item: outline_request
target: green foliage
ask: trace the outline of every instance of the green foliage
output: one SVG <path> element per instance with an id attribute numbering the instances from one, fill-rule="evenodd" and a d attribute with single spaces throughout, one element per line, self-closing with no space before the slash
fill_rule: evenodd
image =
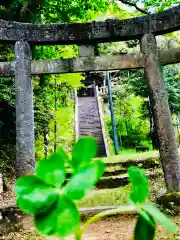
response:
<path id="1" fill-rule="evenodd" d="M 145 8 L 149 8 L 151 12 L 152 6 L 154 10 L 160 12 L 172 7 L 174 4 L 174 6 L 178 4 L 178 1 L 176 0 L 168 0 L 164 1 L 158 0 L 149 0 L 147 1 L 143 0 L 143 1 Z"/>
<path id="2" fill-rule="evenodd" d="M 137 144 L 140 146 L 145 146 L 149 147 L 150 150 L 152 150 L 152 142 L 149 138 L 149 140 L 142 140 Z"/>
<path id="3" fill-rule="evenodd" d="M 75 171 L 70 179 L 65 186 L 61 187 L 65 179 L 65 175 L 66 171 L 65 166 L 67 164 L 71 166 L 69 157 L 61 148 L 47 159 L 43 159 L 38 162 L 36 166 L 35 176 L 21 176 L 16 182 L 15 190 L 17 197 L 17 203 L 21 210 L 34 216 L 37 229 L 44 235 L 52 236 L 51 235 L 64 237 L 74 232 L 79 228 L 80 220 L 79 213 L 73 201 L 81 199 L 85 195 L 86 191 L 91 189 L 100 178 L 104 171 L 104 163 L 99 160 L 91 161 L 91 157 L 95 156 L 97 147 L 93 139 L 88 137 L 87 138 L 83 138 L 78 141 L 73 150 L 73 156 L 71 162 L 72 166 L 76 166 Z M 77 166 L 77 159 L 80 155 L 83 150 L 83 157 L 79 163 Z M 89 155 L 89 150 L 94 147 L 93 154 Z"/>
<path id="4" fill-rule="evenodd" d="M 19 0 L 11 0 L 7 1 L 1 1 L 0 6 L 0 18 L 8 20 L 38 23 L 64 23 L 81 22 L 106 19 L 110 17 L 122 19 L 139 15 L 138 11 L 133 11 L 129 8 L 117 3 L 113 0 L 100 0 L 96 1 L 70 0 L 66 1 L 62 0 L 39 0 L 35 1 Z M 60 112 L 62 119 L 66 119 L 66 112 L 69 102 L 69 92 L 75 88 L 82 86 L 81 81 L 83 77 L 81 73 L 75 74 L 65 74 L 53 76 L 41 76 L 33 79 L 34 84 L 35 126 L 37 156 L 43 156 L 44 135 L 47 133 L 49 136 L 48 151 L 52 151 L 54 140 L 54 129 L 53 125 L 55 120 L 59 119 Z M 124 147 L 131 147 L 143 140 L 148 140 L 146 135 L 147 129 L 147 121 L 136 120 L 135 114 L 132 118 L 124 117 L 117 118 L 119 141 L 121 137 Z M 78 57 L 78 45 L 66 46 L 32 46 L 33 52 L 33 59 L 63 59 Z M 6 118 L 14 120 L 14 106 L 15 102 L 14 83 L 12 79 L 5 80 L 5 78 L 1 78 L 0 85 L 0 101 L 6 101 L 10 107 L 11 116 L 7 113 Z M 114 54 L 125 53 L 131 50 L 129 47 L 135 47 L 138 42 L 132 41 L 127 43 L 108 43 L 98 45 L 99 52 L 105 54 Z M 56 135 L 60 136 L 56 144 L 65 144 L 69 149 L 73 141 L 73 136 L 69 137 L 63 136 L 62 132 L 67 132 L 73 135 L 72 121 L 74 120 L 71 114 L 71 122 L 68 114 L 68 122 L 57 123 L 60 134 Z M 14 52 L 12 46 L 8 44 L 0 44 L 1 52 L 0 61 L 8 60 L 9 61 L 14 59 Z M 13 133 L 8 135 L 8 141 L 12 138 L 10 142 L 14 142 L 15 125 L 7 123 L 4 119 L 0 119 L 0 127 L 5 132 Z M 173 91 L 178 88 L 178 84 L 174 84 L 174 88 L 169 97 L 173 112 L 178 110 L 177 104 L 179 96 Z M 160 4 L 158 0 L 150 1 L 145 1 L 143 8 L 154 6 L 158 8 L 158 4 L 163 8 L 169 7 L 174 1 L 167 1 Z M 54 98 L 55 88 L 52 87 L 55 81 L 58 83 L 57 94 L 57 112 L 54 111 Z M 67 131 L 67 123 L 69 128 Z"/>
<path id="5" fill-rule="evenodd" d="M 72 166 L 75 170 L 76 169 L 85 164 L 86 165 L 88 165 L 92 158 L 94 158 L 96 156 L 97 148 L 96 142 L 94 138 L 88 137 L 84 139 L 83 138 L 78 141 L 74 146 L 72 152 Z M 82 147 L 83 144 L 83 149 Z M 87 154 L 88 152 L 88 156 Z"/>
<path id="6" fill-rule="evenodd" d="M 55 185 L 57 187 L 61 187 L 65 179 L 65 163 L 64 161 L 68 162 L 68 158 L 67 154 L 62 150 L 64 149 L 58 149 L 53 155 L 49 156 L 49 158 L 45 160 L 42 160 L 38 161 L 35 172 L 37 177 L 38 177 L 47 184 L 51 185 Z M 48 171 L 47 173 L 47 169 L 49 169 Z"/>
<path id="7" fill-rule="evenodd" d="M 165 85 L 166 89 L 168 93 L 168 98 L 170 106 L 171 112 L 176 114 L 180 112 L 180 77 L 179 64 L 175 65 L 165 66 L 161 69 L 163 70 Z"/>
<path id="8" fill-rule="evenodd" d="M 0 172 L 3 173 L 3 176 L 7 176 L 12 177 L 13 174 L 14 176 L 14 160 L 16 156 L 16 147 L 13 142 L 13 144 L 1 144 L 0 147 L 0 159 L 1 163 L 0 168 Z M 7 132 L 6 133 L 7 135 Z"/>
<path id="9" fill-rule="evenodd" d="M 132 185 L 133 189 L 133 190 L 130 194 L 130 200 L 135 203 L 143 203 L 145 201 L 149 194 L 148 178 L 145 176 L 143 171 L 138 171 L 140 170 L 135 167 L 129 167 L 128 171 L 129 179 Z"/>
<path id="10" fill-rule="evenodd" d="M 14 85 L 14 80 L 11 78 L 0 78 L 0 102 L 5 101 L 9 103 L 10 105 L 14 105 L 15 104 L 15 100 Z"/>
<path id="11" fill-rule="evenodd" d="M 138 210 L 140 216 L 137 222 L 136 228 L 135 229 L 135 233 L 142 236 L 142 232 L 141 232 L 139 224 L 142 224 L 142 231 L 149 231 L 150 233 L 149 237 L 150 237 L 151 234 L 151 238 L 144 238 L 142 239 L 153 239 L 154 237 L 154 233 L 156 225 L 155 222 L 157 222 L 161 224 L 166 228 L 172 231 L 176 231 L 175 227 L 172 223 L 163 213 L 159 211 L 159 209 L 155 207 L 155 205 L 148 203 L 144 203 L 147 198 L 149 193 L 148 180 L 146 176 L 144 174 L 143 170 L 136 167 L 130 167 L 128 170 L 129 179 L 132 185 L 133 190 L 132 191 L 129 196 L 131 201 L 135 204 L 137 204 Z M 148 237 L 146 234 L 144 237 Z"/>
<path id="12" fill-rule="evenodd" d="M 146 204 L 143 204 L 142 208 L 151 216 L 152 216 L 155 221 L 159 223 L 167 229 L 174 232 L 176 231 L 176 228 L 172 223 L 169 218 L 165 217 L 167 216 L 165 215 L 161 212 L 160 211 L 155 205 L 148 203 L 144 203 Z"/>
<path id="13" fill-rule="evenodd" d="M 105 216 L 119 213 L 123 213 L 123 209 L 106 211 L 91 217 L 84 225 L 82 229 L 80 225 L 80 214 L 74 201 L 82 199 L 85 195 L 87 191 L 91 189 L 101 177 L 104 172 L 104 163 L 99 160 L 92 161 L 92 157 L 96 155 L 96 147 L 93 139 L 88 137 L 79 140 L 73 148 L 73 155 L 71 161 L 63 149 L 59 149 L 55 154 L 51 155 L 48 159 L 40 160 L 36 167 L 35 175 L 29 176 L 21 176 L 16 182 L 15 188 L 18 207 L 23 211 L 33 216 L 35 220 L 35 224 L 38 231 L 45 236 L 52 236 L 65 237 L 73 233 L 75 234 L 75 239 L 78 240 L 82 239 L 83 232 L 89 224 Z M 138 217 L 134 233 L 134 239 L 154 240 L 156 221 L 171 231 L 176 231 L 175 227 L 170 220 L 153 205 L 145 202 L 148 196 L 149 191 L 148 186 L 148 180 L 143 171 L 135 167 L 130 167 L 128 170 L 129 179 L 132 185 L 132 191 L 129 196 L 131 202 L 131 206 L 124 206 L 124 211 L 131 213 L 132 209 L 138 213 Z M 68 164 L 74 170 L 70 179 L 65 185 L 63 185 L 66 170 L 64 166 Z M 83 150 L 83 159 L 80 155 Z M 91 148 L 94 150 L 90 153 Z M 81 157 L 79 162 L 77 160 Z"/>
<path id="14" fill-rule="evenodd" d="M 53 205 L 51 209 L 44 214 L 37 214 L 35 217 L 35 222 L 37 230 L 45 236 L 52 236 L 65 237 L 72 233 L 77 231 L 80 227 L 80 215 L 76 206 L 69 198 L 64 195 L 59 195 L 57 200 L 55 204 Z"/>
<path id="15" fill-rule="evenodd" d="M 9 0 L 7 1 L 1 1 L 0 6 L 0 15 L 2 19 L 10 20 L 13 21 L 17 21 L 34 22 L 40 19 L 42 11 L 43 0 L 39 0 L 35 1 L 34 0 L 30 1 L 24 0 Z"/>
<path id="16" fill-rule="evenodd" d="M 96 160 L 96 161 L 89 164 L 83 167 L 78 168 L 78 169 L 75 173 L 75 174 L 67 184 L 64 190 L 65 194 L 70 198 L 74 200 L 81 200 L 85 195 L 88 190 L 90 190 L 101 177 L 103 175 L 105 167 L 104 168 L 104 163 L 101 161 Z"/>
<path id="17" fill-rule="evenodd" d="M 60 146 L 65 146 L 65 149 L 69 152 L 71 151 L 73 143 L 74 143 L 75 139 L 75 135 L 73 127 L 74 121 L 74 108 L 73 104 L 71 100 L 68 100 L 67 105 L 67 107 L 62 108 L 58 108 L 56 112 L 52 110 L 51 112 L 55 115 L 55 117 L 57 125 L 57 139 L 56 137 L 57 145 Z M 49 143 L 48 150 L 49 154 L 52 150 L 53 152 L 54 135 L 54 119 L 52 119 L 49 124 Z"/>
<path id="18" fill-rule="evenodd" d="M 123 148 L 135 148 L 136 145 L 140 145 L 141 142 L 150 140 L 149 137 L 149 124 L 147 120 L 142 118 L 141 109 L 141 107 L 143 100 L 142 98 L 134 96 L 134 94 L 128 92 L 128 88 L 127 84 L 118 84 L 120 85 L 113 86 L 113 96 L 114 110 L 116 122 L 117 134 L 118 135 L 119 145 Z M 112 129 L 111 122 L 109 119 L 108 126 L 108 130 L 111 137 L 112 135 Z"/>
<path id="19" fill-rule="evenodd" d="M 17 180 L 16 183 L 15 187 L 15 191 L 17 195 L 17 203 L 21 210 L 25 212 L 34 216 L 34 215 L 45 212 L 50 209 L 53 204 L 57 199 L 58 196 L 54 188 L 49 188 L 44 182 L 37 177 L 35 176 L 23 176 Z"/>
<path id="20" fill-rule="evenodd" d="M 172 113 L 178 113 L 180 110 L 180 105 L 179 101 L 180 97 L 180 82 L 178 65 L 169 65 L 171 66 L 166 66 L 162 67 L 162 69 L 164 77 L 165 87 L 168 94 L 169 103 L 170 107 Z M 127 89 L 129 93 L 133 93 L 137 96 L 142 96 L 140 97 L 147 98 L 148 96 L 148 90 L 146 82 L 143 71 L 139 70 L 132 70 L 130 71 L 124 71 L 122 78 L 122 80 L 128 87 Z M 147 104 L 146 107 L 144 105 L 145 116 L 147 113 Z"/>
<path id="21" fill-rule="evenodd" d="M 123 70 L 125 71 L 116 74 L 116 85 L 112 87 L 113 91 L 113 97 L 114 109 L 116 120 L 117 131 L 119 143 L 123 148 L 133 148 L 137 145 L 146 145 L 151 149 L 153 144 L 153 148 L 157 148 L 157 138 L 154 132 L 154 128 L 152 118 L 152 108 L 149 101 L 148 95 L 149 95 L 146 81 L 144 77 L 144 72 L 141 70 Z M 170 109 L 172 114 L 179 114 L 180 110 L 180 85 L 179 70 L 178 65 L 173 65 L 162 67 L 162 70 L 164 75 L 165 87 L 167 91 Z M 109 119 L 108 126 L 108 132 L 112 138 L 112 131 L 111 122 Z M 112 80 L 113 82 L 113 75 Z"/>
<path id="22" fill-rule="evenodd" d="M 97 16 L 102 12 L 106 11 L 107 8 L 110 1 L 106 0 L 87 1 L 79 0 L 74 1 L 72 0 L 59 0 L 61 1 L 51 0 L 52 1 L 45 0 L 44 14 L 46 18 L 50 19 L 50 22 L 59 22 L 63 23 L 78 22 L 83 22 L 92 19 L 92 16 Z"/>
<path id="23" fill-rule="evenodd" d="M 143 216 L 139 215 L 137 221 L 135 228 L 134 235 L 134 240 L 139 240 L 141 239 L 146 240 L 150 240 L 154 239 L 156 227 L 155 225 L 156 225 L 154 221 L 150 215 L 149 216 L 150 220 L 151 218 L 151 224 L 149 224 L 149 223 Z"/>
<path id="24" fill-rule="evenodd" d="M 83 79 L 82 74 L 78 73 L 70 74 L 52 75 L 36 77 L 34 80 L 35 106 L 36 141 L 38 144 L 38 149 L 41 149 L 41 153 L 37 152 L 40 157 L 42 156 L 43 148 L 43 140 L 44 134 L 48 134 L 49 139 L 48 144 L 48 152 L 51 152 L 54 146 L 54 141 L 58 145 L 64 145 L 68 147 L 72 145 L 73 139 L 73 116 L 74 112 L 71 99 L 70 101 L 70 93 L 74 91 L 75 88 L 78 88 L 82 85 L 80 81 Z M 42 46 L 36 48 L 36 59 L 54 59 L 71 58 L 77 56 L 77 46 Z M 56 120 L 56 122 L 58 139 L 55 140 L 54 135 L 54 125 Z M 56 111 L 55 108 L 55 94 L 56 96 Z"/>
<path id="25" fill-rule="evenodd" d="M 101 14 L 109 13 L 107 14 L 119 18 L 126 18 L 130 16 L 136 16 L 142 14 L 134 8 L 132 9 L 132 4 L 140 6 L 141 9 L 144 9 L 150 12 L 158 11 L 162 11 L 177 4 L 177 0 L 169 0 L 165 1 L 157 0 L 140 0 L 142 1 L 132 0 L 126 1 L 125 8 L 120 0 L 117 2 L 113 0 L 95 0 L 91 1 L 75 0 L 77 1 L 69 0 L 58 0 L 60 1 L 54 0 L 49 1 L 47 0 L 39 0 L 35 1 L 33 0 L 29 1 L 25 0 L 11 0 L 7 1 L 1 1 L 0 6 L 0 14 L 1 18 L 9 20 L 17 20 L 17 18 L 22 21 L 31 22 L 38 22 L 43 21 L 44 23 L 49 22 L 55 22 L 68 23 L 77 21 L 82 22 L 97 18 Z"/>
<path id="26" fill-rule="evenodd" d="M 168 217 L 161 212 L 159 210 L 155 205 L 148 203 L 144 203 L 147 198 L 149 193 L 148 180 L 146 176 L 144 174 L 143 170 L 136 167 L 130 167 L 128 170 L 129 179 L 132 185 L 133 190 L 132 191 L 129 196 L 131 201 L 137 206 L 139 214 L 139 217 L 136 224 L 135 231 L 135 239 L 145 239 L 150 240 L 154 239 L 154 235 L 156 226 L 156 222 L 160 223 L 162 225 L 166 228 L 172 231 L 176 231 L 176 228 L 169 219 Z M 145 233 L 149 232 L 149 234 Z M 140 238 L 140 236 L 142 237 L 144 238 Z"/>

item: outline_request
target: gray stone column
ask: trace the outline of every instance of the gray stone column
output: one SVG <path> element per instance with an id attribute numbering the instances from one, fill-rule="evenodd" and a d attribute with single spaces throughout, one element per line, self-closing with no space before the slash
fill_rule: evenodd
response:
<path id="1" fill-rule="evenodd" d="M 143 36 L 141 43 L 141 48 L 144 55 L 145 72 L 149 91 L 149 96 L 152 103 L 152 108 L 154 123 L 156 128 L 159 145 L 160 157 L 161 157 L 162 165 L 164 173 L 166 185 L 169 191 L 180 191 L 180 161 L 178 153 L 178 149 L 174 131 L 171 114 L 168 102 L 168 97 L 165 88 L 163 76 L 160 65 L 155 36 L 152 34 L 147 34 Z"/>
<path id="2" fill-rule="evenodd" d="M 20 41 L 15 43 L 15 78 L 16 100 L 16 171 L 17 177 L 22 175 L 29 174 L 33 173 L 35 164 L 35 159 L 34 138 L 34 119 L 33 96 L 33 89 L 31 75 L 31 51 L 30 47 L 28 43 L 23 41 Z"/>

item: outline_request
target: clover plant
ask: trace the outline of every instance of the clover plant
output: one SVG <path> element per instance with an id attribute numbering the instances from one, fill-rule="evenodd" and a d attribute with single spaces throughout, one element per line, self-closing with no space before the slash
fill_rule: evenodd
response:
<path id="1" fill-rule="evenodd" d="M 77 207 L 76 202 L 84 197 L 88 191 L 92 189 L 103 175 L 105 169 L 105 165 L 102 160 L 94 160 L 97 151 L 97 147 L 95 139 L 91 137 L 83 137 L 74 146 L 72 152 L 72 157 L 70 158 L 62 148 L 60 148 L 46 159 L 39 160 L 36 165 L 34 175 L 22 176 L 16 181 L 15 188 L 17 204 L 22 211 L 34 217 L 34 222 L 37 230 L 44 236 L 55 236 L 61 238 L 63 238 L 73 234 L 76 240 L 81 240 L 83 233 L 89 224 L 109 215 L 137 212 L 138 216 L 134 231 L 134 239 L 137 240 L 141 239 L 146 240 L 153 240 L 155 235 L 156 224 L 159 223 L 171 231 L 176 231 L 175 227 L 172 223 L 155 205 L 146 202 L 149 194 L 148 179 L 145 175 L 142 169 L 133 166 L 128 168 L 128 173 L 129 179 L 132 185 L 132 191 L 129 196 L 130 203 L 126 206 L 113 210 L 104 211 L 96 215 L 89 219 L 81 226 L 80 213 Z M 67 168 L 71 170 L 71 176 L 69 180 L 66 179 Z"/>

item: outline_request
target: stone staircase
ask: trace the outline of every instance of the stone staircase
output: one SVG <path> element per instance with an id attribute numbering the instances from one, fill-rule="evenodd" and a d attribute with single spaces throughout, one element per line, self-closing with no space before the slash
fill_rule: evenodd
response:
<path id="1" fill-rule="evenodd" d="M 78 126 L 79 132 L 79 137 L 87 136 L 91 136 L 95 138 L 97 142 L 98 146 L 97 158 L 98 157 L 102 157 L 107 156 L 107 150 L 105 145 L 105 141 L 102 130 L 102 125 L 99 110 L 98 104 L 98 100 L 96 96 L 79 96 L 78 99 L 78 120 L 79 128 Z"/>

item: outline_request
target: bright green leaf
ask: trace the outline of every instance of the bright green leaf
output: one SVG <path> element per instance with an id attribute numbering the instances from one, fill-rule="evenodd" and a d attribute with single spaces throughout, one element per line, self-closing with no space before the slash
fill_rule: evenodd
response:
<path id="1" fill-rule="evenodd" d="M 59 197 L 55 205 L 47 212 L 41 215 L 39 215 L 35 216 L 35 221 L 36 227 L 39 232 L 45 236 L 53 236 L 64 237 L 76 231 L 80 228 L 80 215 L 74 203 L 66 197 L 64 196 L 59 196 Z"/>
<path id="2" fill-rule="evenodd" d="M 105 167 L 104 163 L 101 161 L 98 160 L 93 162 L 88 166 L 82 167 L 78 169 L 76 173 L 69 181 L 66 185 L 64 189 L 64 193 L 71 199 L 75 200 L 79 200 L 83 198 L 87 191 L 91 189 L 101 177 L 103 175 Z"/>
<path id="3" fill-rule="evenodd" d="M 129 179 L 132 185 L 132 192 L 130 194 L 130 199 L 135 203 L 143 203 L 146 199 L 148 197 L 149 191 L 148 180 L 147 176 L 145 176 L 144 172 L 141 168 L 140 170 L 138 167 L 131 166 L 133 167 L 129 167 L 128 170 Z"/>
<path id="4" fill-rule="evenodd" d="M 96 156 L 97 148 L 96 140 L 94 138 L 90 137 L 82 137 L 84 138 L 80 138 L 78 141 L 74 146 L 72 152 L 72 164 L 74 169 L 76 169 L 80 166 L 88 164 L 91 160 L 93 158 Z"/>
<path id="5" fill-rule="evenodd" d="M 137 208 L 139 213 L 147 222 L 152 223 L 154 222 L 151 222 L 151 216 L 145 211 L 141 208 L 138 209 L 138 206 Z M 136 206 L 137 206 L 137 205 L 136 204 Z"/>
<path id="6" fill-rule="evenodd" d="M 155 235 L 156 225 L 154 221 L 151 217 L 152 216 L 148 216 L 151 218 L 151 223 L 149 222 L 140 215 L 139 214 L 137 221 L 134 232 L 134 240 L 153 240 Z"/>
<path id="7" fill-rule="evenodd" d="M 63 149 L 58 149 L 57 151 L 46 159 L 41 159 L 43 160 L 38 161 L 36 169 L 36 175 L 41 179 L 48 184 L 53 185 L 59 187 L 62 185 L 65 179 L 65 162 L 68 157 L 64 151 Z"/>
<path id="8" fill-rule="evenodd" d="M 34 215 L 38 213 L 41 213 L 48 210 L 53 204 L 56 200 L 58 196 L 58 195 L 55 190 L 55 189 L 50 188 L 39 179 L 37 177 L 33 176 L 21 176 L 16 182 L 15 186 L 15 190 L 17 198 L 17 203 L 20 209 L 25 212 L 31 215 Z"/>
<path id="9" fill-rule="evenodd" d="M 103 161 L 99 160 L 96 160 L 94 161 L 96 166 L 97 171 L 97 175 L 96 180 L 97 178 L 96 182 L 100 180 L 99 179 L 103 176 L 105 169 L 105 165 Z"/>
<path id="10" fill-rule="evenodd" d="M 146 204 L 142 204 L 144 205 L 142 206 L 144 210 L 150 214 L 153 218 L 155 220 L 167 229 L 174 232 L 176 231 L 176 228 L 172 221 L 163 213 L 161 212 L 160 211 L 155 205 L 147 203 L 144 203 Z"/>

